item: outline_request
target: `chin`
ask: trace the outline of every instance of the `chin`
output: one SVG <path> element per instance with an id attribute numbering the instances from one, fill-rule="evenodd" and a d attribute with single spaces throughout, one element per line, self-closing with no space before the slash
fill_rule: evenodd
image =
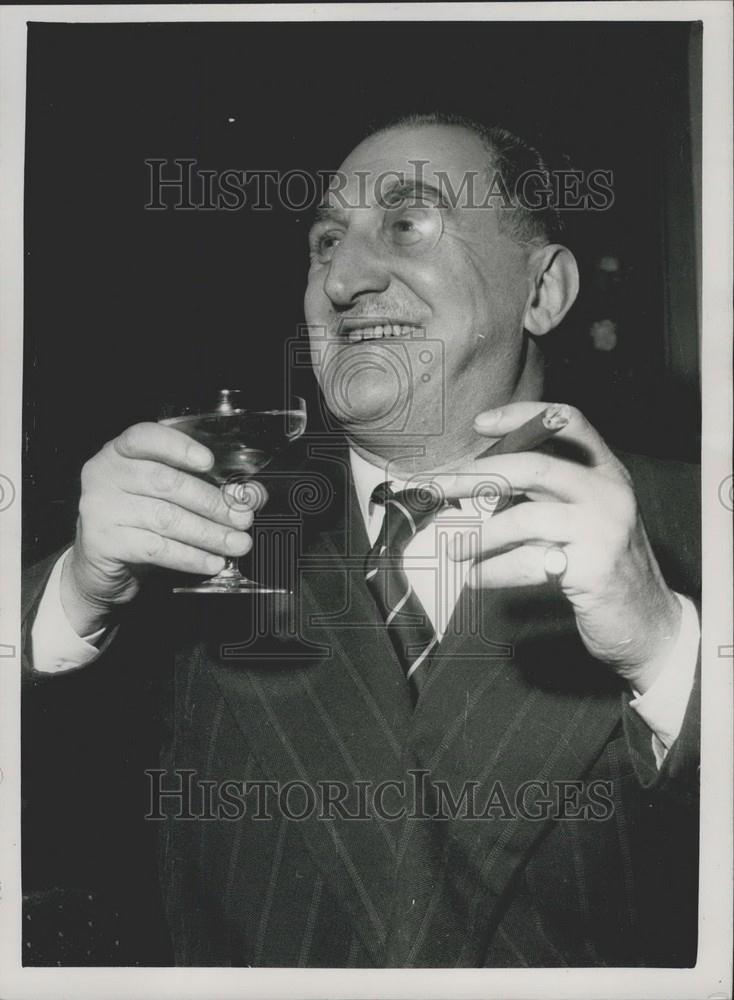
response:
<path id="1" fill-rule="evenodd" d="M 327 400 L 326 404 L 332 418 L 345 430 L 358 436 L 390 431 L 396 422 L 392 419 L 392 407 L 386 406 L 353 405 L 345 409 L 342 400 L 338 402 Z"/>
<path id="2" fill-rule="evenodd" d="M 397 380 L 386 378 L 382 372 L 375 378 L 373 373 L 363 370 L 350 374 L 333 384 L 321 386 L 324 399 L 331 414 L 345 430 L 358 434 L 366 434 L 397 429 L 405 425 L 404 412 L 408 394 L 405 388 Z"/>

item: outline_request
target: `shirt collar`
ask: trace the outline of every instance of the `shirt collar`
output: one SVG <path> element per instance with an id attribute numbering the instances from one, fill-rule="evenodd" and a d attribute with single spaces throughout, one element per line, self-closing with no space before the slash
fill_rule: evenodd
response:
<path id="1" fill-rule="evenodd" d="M 349 452 L 350 462 L 353 481 L 360 509 L 365 525 L 369 528 L 372 521 L 375 507 L 370 498 L 375 487 L 386 480 L 388 464 L 387 460 L 383 465 L 375 465 L 367 460 L 350 447 Z M 396 490 L 405 487 L 405 482 L 391 477 L 390 481 Z"/>
<path id="2" fill-rule="evenodd" d="M 374 543 L 380 529 L 384 514 L 384 506 L 371 503 L 371 496 L 375 487 L 386 480 L 389 461 L 376 465 L 367 460 L 350 447 L 349 455 L 353 482 L 359 506 L 370 542 Z M 470 498 L 459 498 L 460 512 L 449 508 L 441 512 L 440 519 L 450 519 L 458 514 L 476 513 Z M 406 487 L 406 481 L 390 475 L 389 480 L 396 491 Z"/>

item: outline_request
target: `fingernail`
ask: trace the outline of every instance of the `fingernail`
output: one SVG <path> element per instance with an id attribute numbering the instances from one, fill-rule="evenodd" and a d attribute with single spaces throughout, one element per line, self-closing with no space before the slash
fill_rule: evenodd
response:
<path id="1" fill-rule="evenodd" d="M 476 424 L 482 427 L 490 427 L 496 425 L 501 420 L 502 414 L 502 409 L 496 409 L 494 410 L 485 411 L 475 416 L 475 424 Z"/>
<path id="2" fill-rule="evenodd" d="M 205 469 L 211 464 L 212 458 L 210 451 L 199 444 L 194 443 L 188 446 L 187 451 L 187 457 L 191 464 L 198 468 Z"/>
<path id="3" fill-rule="evenodd" d="M 228 516 L 231 522 L 242 529 L 248 527 L 252 519 L 252 511 L 230 508 Z"/>
<path id="4" fill-rule="evenodd" d="M 247 543 L 247 536 L 239 532 L 228 532 L 225 537 L 225 544 L 228 551 L 233 554 L 244 554 Z"/>

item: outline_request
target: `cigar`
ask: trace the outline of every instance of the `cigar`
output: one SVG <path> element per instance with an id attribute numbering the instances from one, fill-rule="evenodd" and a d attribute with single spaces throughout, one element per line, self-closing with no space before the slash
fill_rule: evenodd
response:
<path id="1" fill-rule="evenodd" d="M 566 404 L 551 404 L 542 411 L 515 430 L 510 432 L 496 442 L 477 457 L 481 458 L 531 450 L 539 446 L 568 425 L 571 416 L 570 409 Z"/>

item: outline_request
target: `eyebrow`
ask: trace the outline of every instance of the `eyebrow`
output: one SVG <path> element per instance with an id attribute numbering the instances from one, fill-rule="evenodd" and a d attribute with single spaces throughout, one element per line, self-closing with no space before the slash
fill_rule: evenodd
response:
<path id="1" fill-rule="evenodd" d="M 448 208 L 449 206 L 444 197 L 442 190 L 434 185 L 421 181 L 406 181 L 401 183 L 397 181 L 385 191 L 383 197 L 378 203 L 383 207 L 392 207 L 390 203 L 386 203 L 386 198 L 399 201 L 411 197 L 415 200 L 429 200 L 434 201 L 441 207 Z"/>
<path id="2" fill-rule="evenodd" d="M 397 180 L 383 192 L 377 203 L 381 208 L 390 209 L 397 202 L 411 198 L 417 201 L 424 200 L 435 201 L 438 206 L 447 209 L 451 207 L 440 188 L 422 181 L 407 181 L 401 182 Z M 335 218 L 343 213 L 343 207 L 332 205 L 325 201 L 316 208 L 314 215 L 314 224 Z"/>
<path id="3" fill-rule="evenodd" d="M 341 214 L 344 210 L 340 207 L 331 205 L 327 202 L 323 202 L 316 208 L 312 225 L 313 225 L 326 220 L 332 219 Z"/>

